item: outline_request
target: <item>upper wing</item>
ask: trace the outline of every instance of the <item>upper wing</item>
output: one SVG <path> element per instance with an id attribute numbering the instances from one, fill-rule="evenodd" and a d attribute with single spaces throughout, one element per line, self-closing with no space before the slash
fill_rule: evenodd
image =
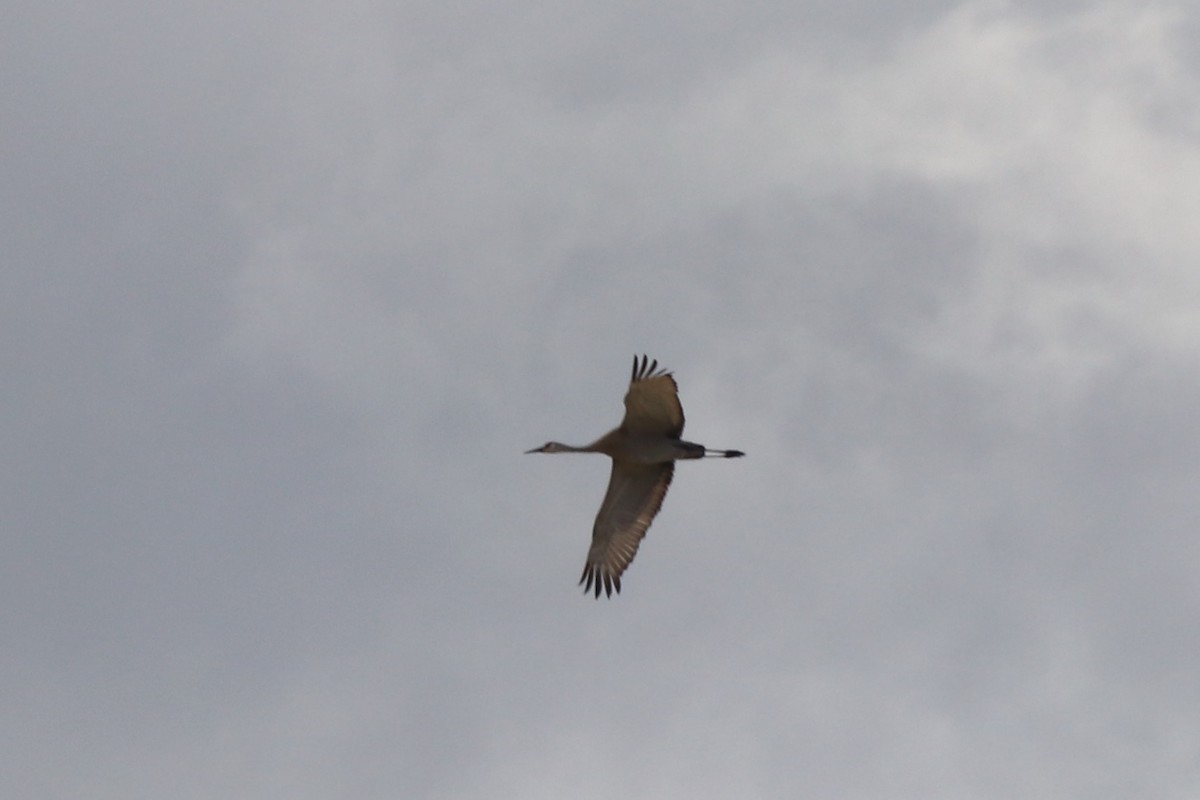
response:
<path id="1" fill-rule="evenodd" d="M 620 593 L 620 577 L 633 559 L 648 528 L 660 508 L 673 476 L 674 462 L 644 465 L 614 460 L 607 493 L 595 520 L 592 543 L 580 581 L 586 593 L 594 587 L 595 597 L 599 597 L 602 585 L 608 597 L 615 590 Z"/>
<path id="2" fill-rule="evenodd" d="M 656 434 L 678 438 L 682 433 L 684 425 L 684 416 L 677 392 L 677 387 L 673 377 L 665 370 L 657 370 L 657 361 L 650 362 L 644 354 L 639 365 L 638 357 L 634 357 L 630 387 L 624 399 L 626 410 L 621 426 L 625 431 L 635 434 Z"/>

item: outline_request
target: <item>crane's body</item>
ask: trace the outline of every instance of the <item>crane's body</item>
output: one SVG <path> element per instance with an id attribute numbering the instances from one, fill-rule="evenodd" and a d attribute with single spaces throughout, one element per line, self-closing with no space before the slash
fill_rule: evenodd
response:
<path id="1" fill-rule="evenodd" d="M 617 427 L 591 444 L 577 447 L 551 442 L 541 448 L 529 451 L 551 453 L 564 452 L 587 453 L 599 453 L 625 462 L 643 464 L 658 464 L 676 460 L 701 458 L 712 454 L 702 445 L 681 440 L 649 435 L 630 434 Z M 718 451 L 722 456 L 727 451 Z"/>
<path id="2" fill-rule="evenodd" d="M 552 441 L 526 453 L 599 453 L 609 456 L 613 463 L 608 490 L 595 520 L 592 543 L 580 582 L 598 598 L 602 588 L 607 596 L 621 589 L 621 576 L 635 556 L 641 540 L 660 507 L 672 479 L 675 461 L 708 457 L 743 457 L 742 451 L 713 449 L 680 438 L 685 423 L 675 381 L 671 374 L 643 355 L 640 362 L 634 357 L 630 386 L 624 400 L 626 411 L 622 424 L 587 446 L 572 446 Z"/>

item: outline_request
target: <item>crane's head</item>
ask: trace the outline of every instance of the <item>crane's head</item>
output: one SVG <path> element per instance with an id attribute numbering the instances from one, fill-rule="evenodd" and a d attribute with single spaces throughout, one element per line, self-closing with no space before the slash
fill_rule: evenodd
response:
<path id="1" fill-rule="evenodd" d="M 573 448 L 555 441 L 550 441 L 543 446 L 526 451 L 526 454 L 533 453 L 551 453 L 570 452 Z"/>

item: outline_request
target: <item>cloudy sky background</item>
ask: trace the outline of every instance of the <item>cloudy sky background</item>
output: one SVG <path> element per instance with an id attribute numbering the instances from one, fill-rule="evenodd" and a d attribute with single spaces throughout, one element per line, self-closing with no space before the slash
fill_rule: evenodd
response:
<path id="1" fill-rule="evenodd" d="M 561 3 L 195 3 L 14 4 L 3 27 L 0 356 L 3 360 L 0 793 L 11 798 L 1064 798 L 1194 798 L 1200 795 L 1200 361 L 1200 14 L 1188 3 L 823 2 Z M 618 599 L 596 602 L 575 587 L 609 469 L 602 457 L 520 455 L 549 438 L 584 443 L 617 423 L 631 355 L 644 351 L 676 371 L 693 440 L 748 451 L 746 460 L 684 464 Z"/>

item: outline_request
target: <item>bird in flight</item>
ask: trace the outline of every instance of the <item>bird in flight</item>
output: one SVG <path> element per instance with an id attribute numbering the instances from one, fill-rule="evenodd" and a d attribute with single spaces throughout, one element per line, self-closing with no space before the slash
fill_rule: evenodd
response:
<path id="1" fill-rule="evenodd" d="M 592 542 L 579 583 L 599 597 L 602 589 L 608 597 L 621 590 L 621 576 L 632 561 L 647 530 L 660 508 L 672 479 L 675 460 L 714 457 L 732 458 L 744 456 L 743 451 L 714 449 L 680 439 L 685 421 L 675 381 L 671 374 L 643 355 L 640 360 L 634 356 L 630 386 L 624 400 L 625 414 L 620 426 L 588 445 L 576 447 L 551 441 L 526 453 L 602 453 L 613 459 L 608 489 L 594 523 Z"/>

